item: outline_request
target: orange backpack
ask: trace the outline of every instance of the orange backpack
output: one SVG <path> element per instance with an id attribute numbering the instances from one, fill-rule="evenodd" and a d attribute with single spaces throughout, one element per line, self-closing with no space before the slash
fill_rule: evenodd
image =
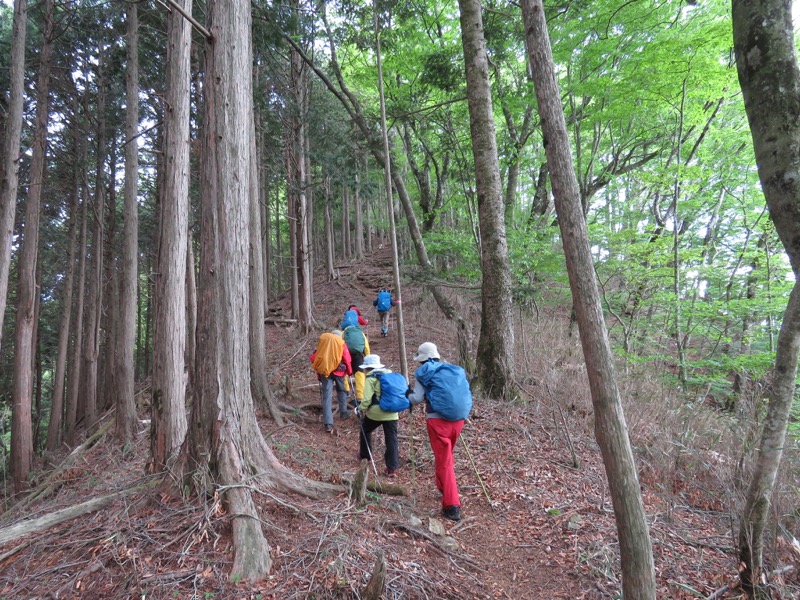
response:
<path id="1" fill-rule="evenodd" d="M 323 333 L 319 338 L 315 355 L 312 366 L 315 371 L 324 377 L 328 376 L 335 371 L 342 361 L 344 341 L 341 336 L 331 333 Z"/>

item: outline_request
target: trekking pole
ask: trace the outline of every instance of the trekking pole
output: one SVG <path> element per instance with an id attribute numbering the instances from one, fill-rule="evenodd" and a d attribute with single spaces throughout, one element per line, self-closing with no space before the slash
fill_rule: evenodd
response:
<path id="1" fill-rule="evenodd" d="M 466 443 L 463 433 L 460 437 L 463 446 L 467 454 L 486 498 L 493 513 L 492 501 L 489 495 L 486 487 L 481 477 L 471 453 Z"/>
<path id="2" fill-rule="evenodd" d="M 374 471 L 376 479 L 380 478 L 379 477 L 373 455 L 371 449 L 371 447 L 369 443 L 363 426 L 363 422 L 357 410 L 356 417 L 358 418 L 360 427 L 361 435 L 363 438 L 368 451 L 369 459 Z"/>

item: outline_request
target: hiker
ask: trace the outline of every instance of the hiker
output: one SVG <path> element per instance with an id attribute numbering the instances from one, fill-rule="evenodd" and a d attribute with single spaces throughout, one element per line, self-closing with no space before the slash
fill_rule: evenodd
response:
<path id="1" fill-rule="evenodd" d="M 364 326 L 368 325 L 368 320 L 363 317 L 360 312 L 356 305 L 352 304 L 348 307 L 348 311 L 352 310 L 356 312 L 358 316 L 358 325 L 363 327 Z"/>
<path id="2" fill-rule="evenodd" d="M 381 333 L 384 338 L 388 335 L 388 322 L 389 312 L 391 308 L 401 301 L 393 299 L 391 293 L 384 287 L 379 292 L 373 303 L 377 310 L 381 321 Z"/>
<path id="3" fill-rule="evenodd" d="M 380 361 L 380 355 L 370 354 L 365 356 L 361 368 L 366 374 L 364 397 L 357 408 L 363 416 L 361 421 L 359 459 L 372 459 L 372 446 L 371 442 L 372 432 L 379 427 L 383 427 L 386 447 L 384 457 L 386 469 L 385 475 L 391 478 L 395 477 L 399 465 L 398 436 L 398 423 L 399 417 L 397 409 L 407 409 L 410 405 L 405 396 L 405 391 L 408 387 L 405 377 L 386 368 Z"/>
<path id="4" fill-rule="evenodd" d="M 430 341 L 420 345 L 413 360 L 422 364 L 416 369 L 414 389 L 408 388 L 407 393 L 411 406 L 417 405 L 426 399 L 426 425 L 435 462 L 436 486 L 442 494 L 442 511 L 444 518 L 458 522 L 461 518 L 461 508 L 454 468 L 454 449 L 467 417 L 472 407 L 472 398 L 465 372 L 461 367 L 440 361 L 440 357 L 436 345 Z"/>
<path id="5" fill-rule="evenodd" d="M 365 373 L 359 368 L 365 356 L 370 354 L 369 343 L 366 336 L 360 327 L 356 310 L 349 309 L 345 314 L 341 324 L 343 332 L 343 338 L 351 356 L 351 363 L 354 376 L 356 403 L 363 399 Z"/>
<path id="6" fill-rule="evenodd" d="M 320 335 L 315 352 L 310 357 L 312 366 L 317 373 L 320 386 L 324 428 L 326 432 L 333 433 L 332 395 L 334 387 L 336 387 L 340 418 L 345 421 L 350 415 L 347 404 L 348 396 L 344 382 L 344 377 L 352 374 L 351 356 L 340 330 L 334 330 L 331 332 Z"/>

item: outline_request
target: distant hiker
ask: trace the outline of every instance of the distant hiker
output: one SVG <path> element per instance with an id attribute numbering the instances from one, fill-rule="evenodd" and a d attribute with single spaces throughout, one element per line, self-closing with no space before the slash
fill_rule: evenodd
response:
<path id="1" fill-rule="evenodd" d="M 356 310 L 349 309 L 345 314 L 341 324 L 343 332 L 343 338 L 350 352 L 352 368 L 354 373 L 356 400 L 359 401 L 363 398 L 364 386 L 364 372 L 359 368 L 363 360 L 364 356 L 370 353 L 369 343 L 365 334 L 359 325 L 358 314 Z"/>
<path id="2" fill-rule="evenodd" d="M 435 343 L 425 342 L 419 346 L 417 353 L 413 358 L 414 362 L 422 363 L 415 371 L 415 382 L 413 390 L 408 387 L 407 394 L 411 405 L 417 405 L 426 400 L 427 429 L 435 460 L 436 486 L 442 494 L 443 517 L 458 522 L 461 518 L 460 502 L 454 467 L 454 449 L 467 417 L 472 407 L 472 396 L 465 372 L 461 367 L 440 361 L 440 357 Z"/>
<path id="3" fill-rule="evenodd" d="M 385 338 L 388 334 L 388 318 L 391 307 L 395 306 L 399 301 L 392 298 L 391 293 L 385 288 L 382 287 L 373 303 L 377 310 L 381 321 L 381 333 Z"/>
<path id="4" fill-rule="evenodd" d="M 357 313 L 358 317 L 358 325 L 362 326 L 362 327 L 367 325 L 368 324 L 368 320 L 363 317 L 360 312 L 356 305 L 352 304 L 348 307 L 348 310 L 353 310 Z"/>
<path id="5" fill-rule="evenodd" d="M 334 385 L 337 391 L 340 419 L 347 419 L 350 415 L 347 404 L 348 396 L 344 382 L 344 377 L 352 374 L 351 356 L 342 336 L 342 332 L 336 329 L 330 333 L 324 333 L 319 337 L 316 350 L 310 357 L 313 369 L 317 372 L 320 387 L 324 427 L 327 432 L 333 432 L 332 398 Z"/>
<path id="6" fill-rule="evenodd" d="M 399 462 L 398 453 L 398 411 L 409 408 L 410 404 L 404 393 L 408 386 L 404 375 L 393 372 L 380 363 L 380 355 L 370 354 L 365 356 L 361 368 L 367 373 L 363 399 L 359 405 L 359 410 L 364 415 L 360 429 L 360 446 L 359 455 L 360 459 L 371 459 L 372 447 L 371 440 L 372 432 L 379 427 L 383 427 L 386 448 L 384 456 L 386 468 L 385 474 L 389 477 L 395 477 Z"/>

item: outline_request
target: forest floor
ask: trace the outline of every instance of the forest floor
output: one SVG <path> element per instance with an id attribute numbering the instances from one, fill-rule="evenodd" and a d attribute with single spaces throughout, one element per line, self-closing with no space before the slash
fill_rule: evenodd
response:
<path id="1" fill-rule="evenodd" d="M 322 502 L 278 494 L 255 494 L 274 562 L 267 580 L 255 583 L 229 581 L 232 562 L 230 519 L 218 501 L 172 498 L 151 490 L 117 499 L 102 509 L 0 545 L 0 598 L 249 598 L 254 599 L 359 598 L 380 552 L 386 556 L 387 574 L 383 598 L 592 599 L 621 597 L 620 566 L 615 522 L 600 454 L 589 427 L 578 427 L 567 412 L 579 404 L 550 390 L 537 393 L 535 383 L 529 400 L 509 404 L 477 399 L 456 454 L 456 471 L 462 497 L 464 519 L 457 524 L 442 519 L 434 481 L 433 462 L 421 409 L 400 421 L 401 467 L 393 483 L 407 489 L 408 496 L 369 493 L 367 506 L 359 509 L 345 494 Z M 323 432 L 317 381 L 308 361 L 320 331 L 334 329 L 348 305 L 354 302 L 371 322 L 367 328 L 372 349 L 390 369 L 400 371 L 396 319 L 387 338 L 382 338 L 371 302 L 380 286 L 391 286 L 390 253 L 384 248 L 362 263 L 338 266 L 339 280 L 315 282 L 317 332 L 305 338 L 289 325 L 267 325 L 271 381 L 280 401 L 298 408 L 283 428 L 260 416 L 261 429 L 281 462 L 312 479 L 339 483 L 357 471 L 358 420 L 337 421 L 333 435 Z M 697 479 L 674 477 L 666 493 L 658 475 L 641 473 L 642 492 L 650 524 L 657 574 L 658 598 L 683 599 L 706 597 L 735 579 L 736 565 L 730 514 L 719 501 L 719 493 Z M 61 475 L 58 491 L 20 511 L 12 505 L 0 518 L 0 541 L 7 526 L 142 483 L 150 439 L 144 420 L 135 448 L 118 448 L 109 436 L 84 452 L 77 463 Z M 416 288 L 403 290 L 404 317 L 409 358 L 421 341 L 436 341 L 445 360 L 455 355 L 454 327 L 439 316 L 432 300 Z M 383 482 L 383 436 L 379 430 L 373 435 L 378 480 Z M 289 314 L 287 299 L 273 306 L 274 314 Z M 37 481 L 48 475 L 42 465 Z M 725 597 L 740 597 L 733 589 Z"/>

